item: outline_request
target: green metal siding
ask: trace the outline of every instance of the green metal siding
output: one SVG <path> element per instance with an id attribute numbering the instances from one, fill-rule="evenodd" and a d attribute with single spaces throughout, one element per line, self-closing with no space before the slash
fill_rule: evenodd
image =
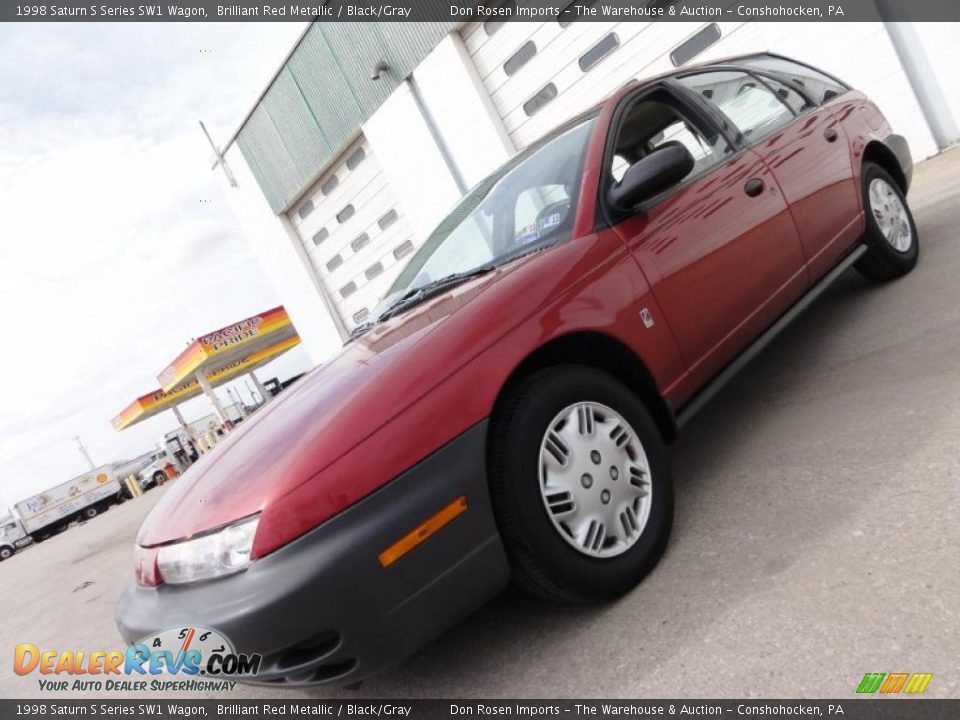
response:
<path id="1" fill-rule="evenodd" d="M 355 134 L 360 125 L 368 119 L 411 72 L 457 24 L 449 22 L 418 23 L 314 22 L 237 135 L 237 143 L 272 209 L 278 213 L 286 209 L 312 184 Z M 390 69 L 376 82 L 370 80 L 370 70 L 379 59 L 385 61 Z"/>

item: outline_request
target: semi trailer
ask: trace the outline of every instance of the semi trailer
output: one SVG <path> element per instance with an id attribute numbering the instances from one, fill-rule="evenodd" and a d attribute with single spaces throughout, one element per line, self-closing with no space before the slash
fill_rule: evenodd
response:
<path id="1" fill-rule="evenodd" d="M 37 543 L 63 531 L 75 520 L 90 520 L 111 506 L 125 500 L 121 484 L 115 476 L 112 465 L 107 464 L 19 502 L 14 507 L 17 521 L 21 524 L 24 533 Z"/>

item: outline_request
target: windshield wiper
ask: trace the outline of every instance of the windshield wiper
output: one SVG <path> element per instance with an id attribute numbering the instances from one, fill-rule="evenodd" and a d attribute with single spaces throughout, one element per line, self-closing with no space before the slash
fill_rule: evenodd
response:
<path id="1" fill-rule="evenodd" d="M 367 321 L 357 326 L 350 332 L 349 339 L 352 340 L 357 338 L 365 334 L 374 327 L 375 323 L 372 321 Z"/>
<path id="2" fill-rule="evenodd" d="M 477 267 L 471 270 L 452 274 L 442 277 L 406 292 L 396 300 L 377 318 L 377 322 L 385 320 L 441 291 L 445 290 L 472 279 L 490 272 L 497 267 L 493 263 Z"/>

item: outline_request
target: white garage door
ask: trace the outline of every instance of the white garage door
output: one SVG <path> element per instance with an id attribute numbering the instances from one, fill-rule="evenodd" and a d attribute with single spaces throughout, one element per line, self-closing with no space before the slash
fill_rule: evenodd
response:
<path id="1" fill-rule="evenodd" d="M 367 320 L 374 305 L 384 294 L 416 247 L 414 235 L 367 142 L 362 137 L 348 148 L 346 152 L 288 214 L 318 277 L 327 290 L 346 327 L 350 329 Z"/>
<path id="2" fill-rule="evenodd" d="M 603 99 L 632 78 L 648 77 L 686 63 L 738 52 L 730 49 L 734 35 L 744 35 L 741 22 L 704 24 L 660 22 L 576 22 L 568 24 L 556 21 L 500 23 L 472 23 L 463 29 L 463 39 L 490 96 L 517 148 L 526 146 L 560 123 Z"/>

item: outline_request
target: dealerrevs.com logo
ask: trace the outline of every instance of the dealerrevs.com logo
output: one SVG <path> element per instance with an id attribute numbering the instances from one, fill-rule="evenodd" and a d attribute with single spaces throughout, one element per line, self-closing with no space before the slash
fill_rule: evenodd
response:
<path id="1" fill-rule="evenodd" d="M 167 630 L 147 637 L 123 650 L 63 651 L 41 649 L 30 643 L 17 644 L 14 654 L 14 670 L 17 675 L 26 676 L 39 673 L 39 688 L 43 691 L 137 691 L 232 690 L 236 683 L 232 678 L 256 676 L 262 659 L 259 654 L 239 654 L 224 635 L 210 628 L 198 627 L 181 627 Z M 59 679 L 70 675 L 73 679 Z"/>

